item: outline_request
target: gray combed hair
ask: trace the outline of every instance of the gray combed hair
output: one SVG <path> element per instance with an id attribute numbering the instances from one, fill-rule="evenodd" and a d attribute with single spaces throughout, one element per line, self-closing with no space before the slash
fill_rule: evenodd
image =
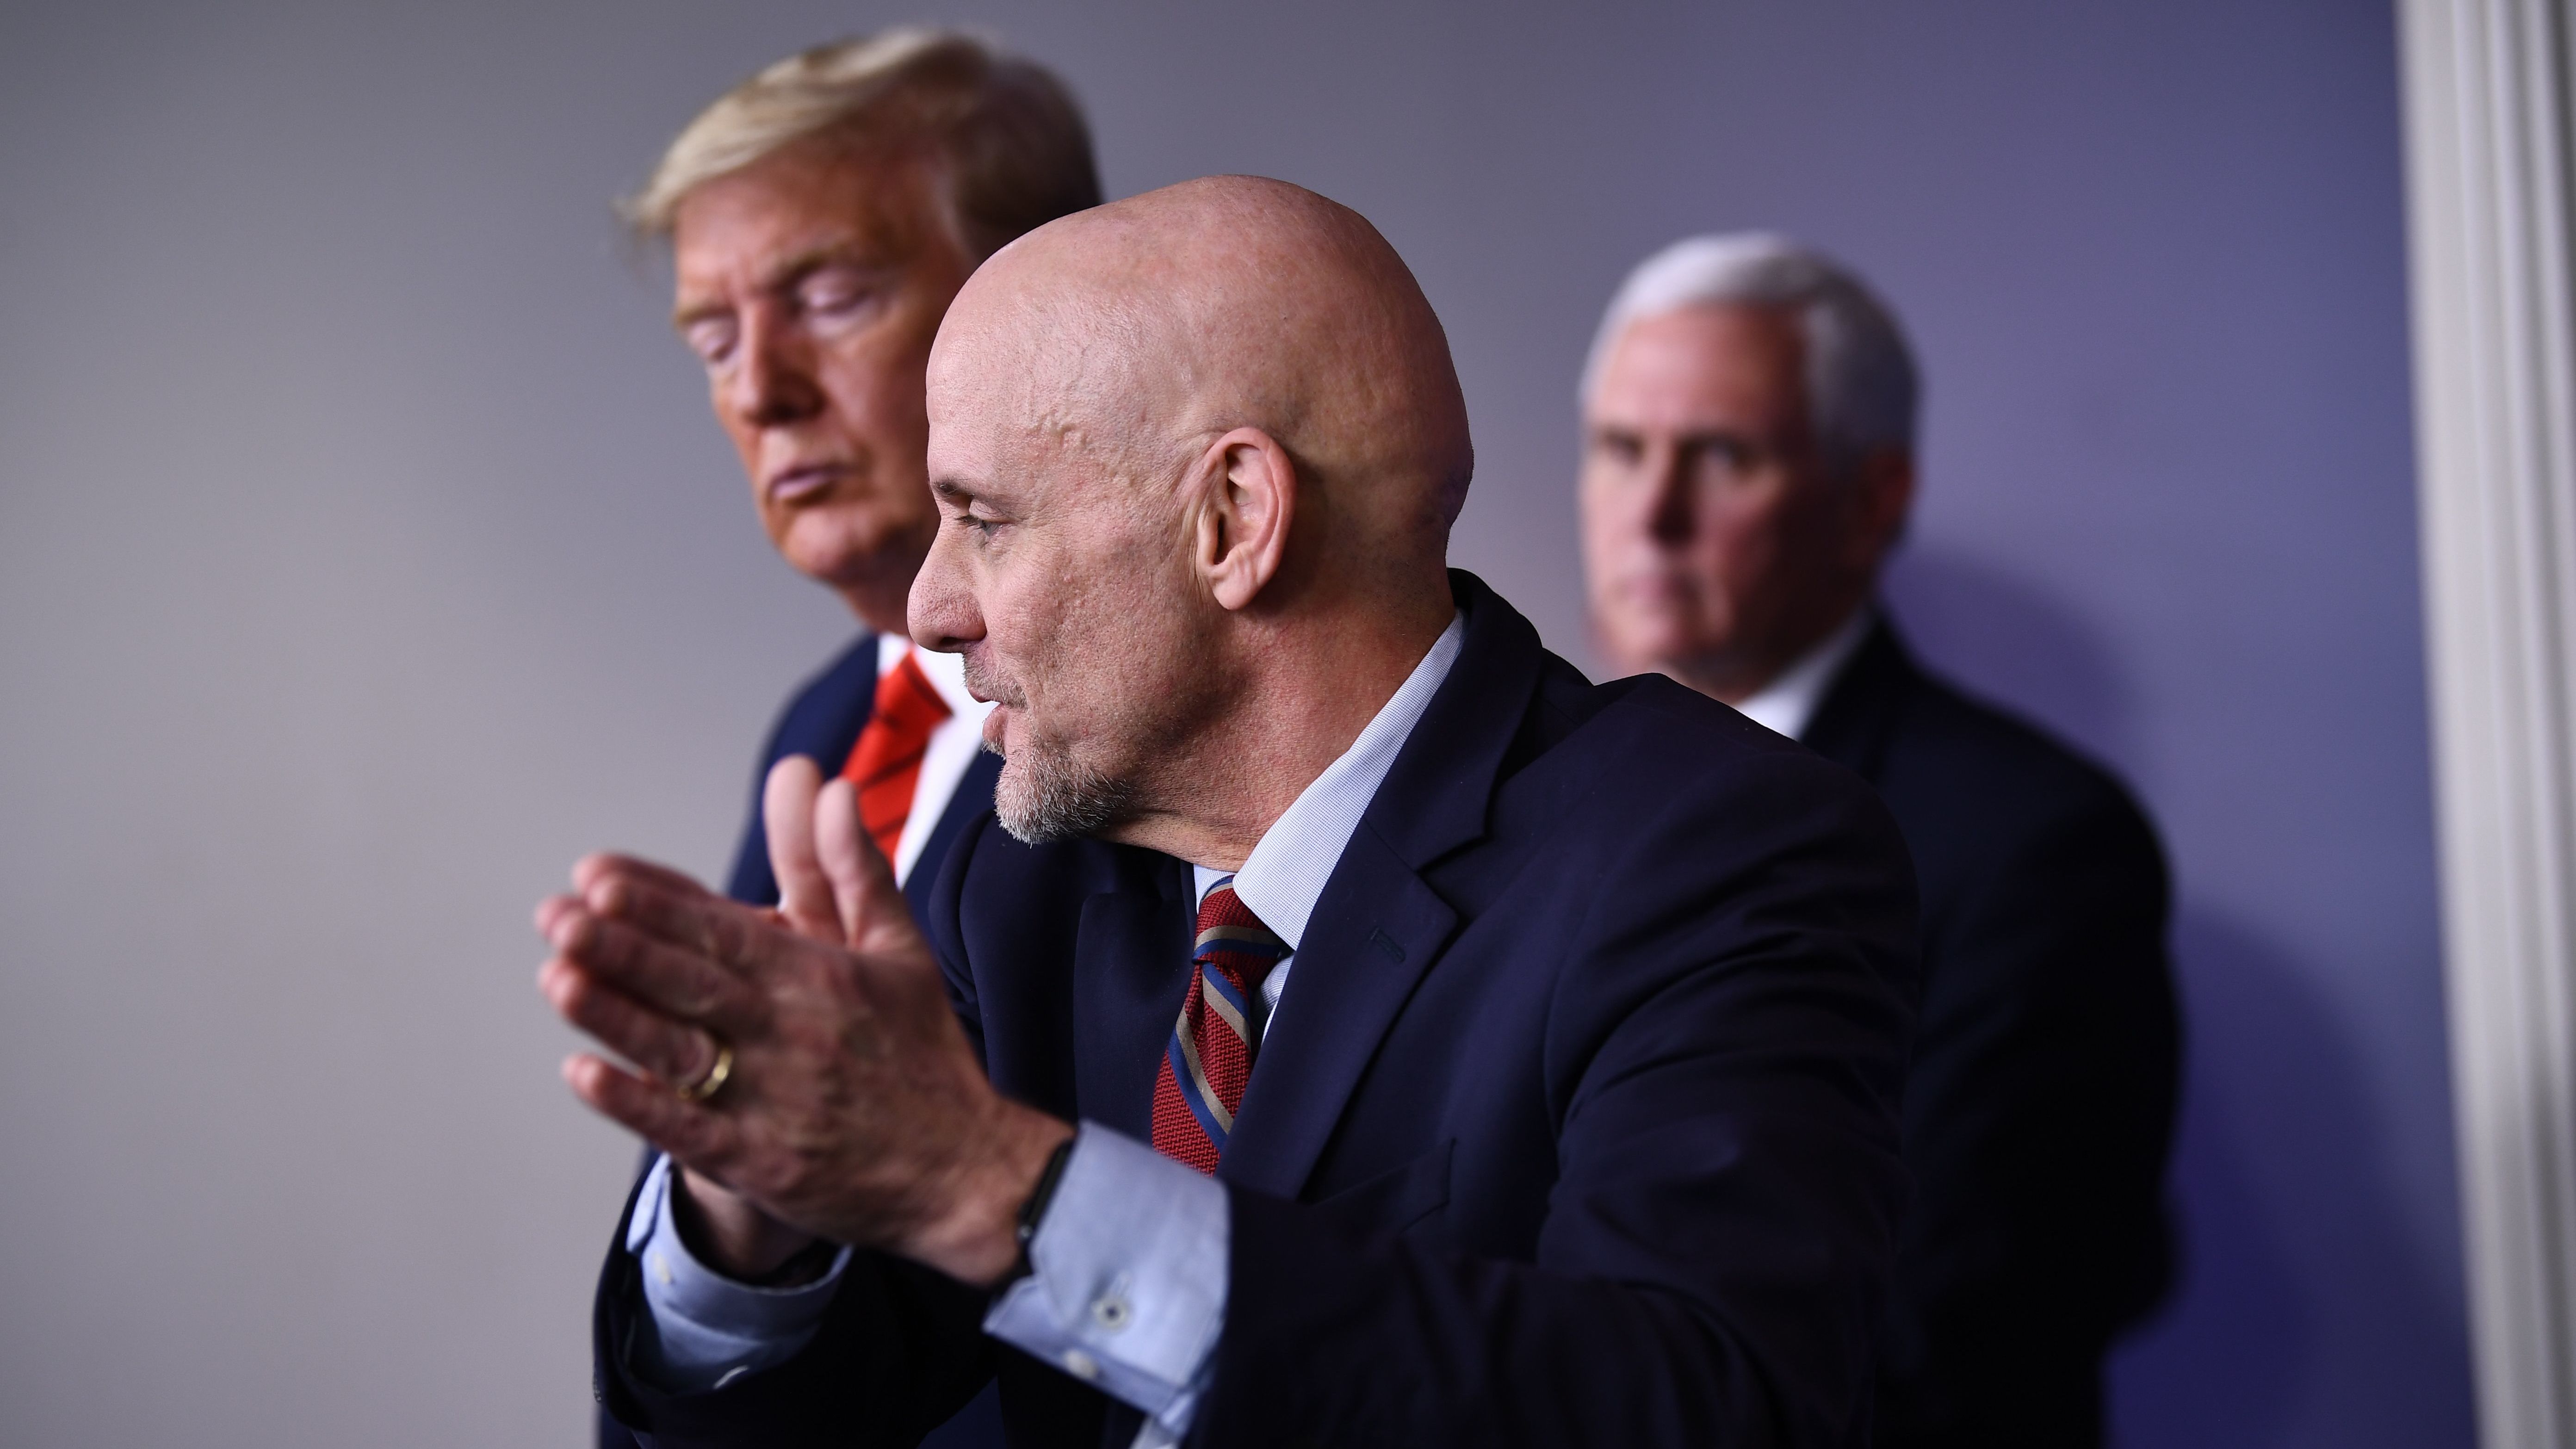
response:
<path id="1" fill-rule="evenodd" d="M 978 262 L 1021 234 L 1060 216 L 1100 204 L 1101 190 L 1087 125 L 1067 86 L 1048 70 L 967 32 L 910 26 L 818 46 L 774 63 L 718 98 L 674 138 L 644 187 L 618 207 L 639 238 L 668 238 L 681 201 L 691 189 L 814 136 L 839 135 L 860 147 L 921 151 L 940 168 L 941 189 L 962 247 Z"/>
<path id="2" fill-rule="evenodd" d="M 1856 275 L 1819 253 L 1785 237 L 1763 232 L 1688 237 L 1658 251 L 1634 268 L 1616 292 L 1598 328 L 1584 370 L 1580 395 L 1588 401 L 1620 335 L 1631 322 L 1694 306 L 1731 304 L 1794 311 L 1803 333 L 1808 407 L 1817 445 L 1830 469 L 1844 472 L 1874 451 L 1914 449 L 1920 384 L 1910 348 L 1894 316 Z"/>

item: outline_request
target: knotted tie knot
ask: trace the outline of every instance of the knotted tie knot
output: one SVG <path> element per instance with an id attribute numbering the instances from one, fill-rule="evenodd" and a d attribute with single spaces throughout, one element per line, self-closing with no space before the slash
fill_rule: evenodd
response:
<path id="1" fill-rule="evenodd" d="M 897 666 L 879 677 L 871 713 L 842 772 L 856 787 L 861 824 L 890 862 L 896 855 L 917 788 L 920 770 L 931 735 L 953 713 L 923 670 L 915 653 L 908 648 Z"/>

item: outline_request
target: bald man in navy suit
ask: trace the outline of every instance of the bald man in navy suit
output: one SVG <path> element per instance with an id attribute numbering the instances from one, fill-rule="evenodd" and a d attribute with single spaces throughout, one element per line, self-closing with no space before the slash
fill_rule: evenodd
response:
<path id="1" fill-rule="evenodd" d="M 1664 678 L 1590 685 L 1493 589 L 1444 563 L 1472 466 L 1464 401 L 1439 323 L 1403 262 L 1361 217 L 1285 183 L 1227 176 L 1171 187 L 1050 223 L 992 258 L 952 305 L 930 362 L 931 474 L 943 525 L 910 599 L 915 642 L 960 656 L 1005 761 L 991 816 L 951 849 L 920 930 L 867 837 L 855 788 L 794 759 L 772 772 L 770 835 L 784 900 L 773 920 L 636 860 L 593 856 L 540 912 L 548 999 L 610 1050 L 566 1064 L 576 1094 L 693 1168 L 636 1194 L 603 1275 L 594 1346 L 608 1408 L 655 1445 L 904 1444 L 992 1379 L 1015 1445 L 1862 1445 L 1868 1432 L 1870 1351 L 1904 1193 L 1896 1117 L 1913 1006 L 1913 878 L 1893 821 L 1858 778 Z M 673 1234 L 670 1201 L 685 1191 L 706 1231 Z"/>

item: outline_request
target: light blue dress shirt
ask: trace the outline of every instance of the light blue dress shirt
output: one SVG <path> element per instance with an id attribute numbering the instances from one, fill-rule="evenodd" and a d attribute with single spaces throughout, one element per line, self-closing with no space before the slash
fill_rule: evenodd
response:
<path id="1" fill-rule="evenodd" d="M 1227 1295 L 1231 1211 L 1223 1188 L 1211 1178 L 1097 1124 L 1084 1121 L 1030 1253 L 1031 1272 L 1000 1293 L 984 1321 L 985 1331 L 1139 1409 L 1147 1416 L 1133 1449 L 1162 1449 L 1184 1437 L 1210 1381 Z M 667 1157 L 650 1169 L 630 1224 L 627 1247 L 639 1257 L 653 1331 L 638 1347 L 640 1372 L 669 1392 L 701 1392 L 792 1358 L 815 1334 L 851 1254 L 844 1248 L 823 1279 L 791 1289 L 761 1289 L 726 1278 L 693 1259 L 671 1224 Z M 1359 736 L 1272 824 L 1231 879 L 1238 897 L 1290 950 L 1262 983 L 1262 1033 L 1276 1018 L 1298 946 L 1322 890 L 1397 755 L 1447 676 L 1463 644 L 1463 617 L 1458 615 Z M 1228 873 L 1200 865 L 1193 872 L 1200 899 Z"/>

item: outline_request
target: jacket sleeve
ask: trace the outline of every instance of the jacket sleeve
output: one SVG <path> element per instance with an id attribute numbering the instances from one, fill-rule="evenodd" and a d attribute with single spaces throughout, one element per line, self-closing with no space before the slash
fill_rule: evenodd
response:
<path id="1" fill-rule="evenodd" d="M 1913 883 L 1908 857 L 1883 809 L 1855 779 L 1816 759 L 1765 754 L 1716 779 L 1693 784 L 1596 861 L 1548 860 L 1534 868 L 1589 877 L 1549 884 L 1592 902 L 1553 971 L 1544 1074 L 1556 1131 L 1557 1175 L 1531 1261 L 1504 1261 L 1353 1233 L 1321 1209 L 1234 1189 L 1231 1289 L 1214 1390 L 1192 1439 L 1207 1444 L 1639 1446 L 1861 1445 L 1867 1440 L 1869 1342 L 1882 1304 L 1904 1190 L 1896 1114 L 1913 1008 Z"/>
<path id="2" fill-rule="evenodd" d="M 876 1252 L 855 1254 L 815 1340 L 788 1362 L 701 1394 L 669 1394 L 655 1388 L 636 1372 L 638 1336 L 654 1332 L 635 1255 L 625 1250 L 627 1218 L 636 1208 L 631 1195 L 601 1277 L 594 1310 L 594 1389 L 606 1417 L 636 1440 L 663 1449 L 703 1446 L 911 1446 L 961 1408 L 992 1374 L 991 1352 L 979 1329 L 985 1296 L 919 1265 Z"/>
<path id="3" fill-rule="evenodd" d="M 2112 1336 L 2160 1296 L 2169 1268 L 2160 1196 L 2175 1103 L 2180 1034 L 2165 948 L 2166 879 L 2159 849 L 2142 817 L 2106 786 L 2026 830 L 2002 861 L 1928 928 L 1935 983 L 1928 992 L 1906 1108 L 1909 1159 L 1918 1177 L 1918 1211 L 1908 1222 L 1885 1337 L 1880 1403 L 1882 1443 L 2093 1443 L 2101 1433 L 2099 1362 Z"/>

